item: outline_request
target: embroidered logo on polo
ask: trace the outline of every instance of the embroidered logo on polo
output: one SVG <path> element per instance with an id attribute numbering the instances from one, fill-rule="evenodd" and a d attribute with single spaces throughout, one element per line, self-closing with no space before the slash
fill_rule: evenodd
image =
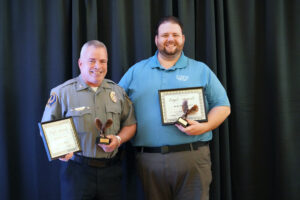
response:
<path id="1" fill-rule="evenodd" d="M 176 79 L 180 81 L 187 81 L 189 78 L 189 76 L 183 75 L 176 75 Z"/>
<path id="2" fill-rule="evenodd" d="M 51 107 L 57 100 L 57 95 L 54 93 L 53 92 L 50 96 L 50 97 L 46 105 L 47 106 Z"/>

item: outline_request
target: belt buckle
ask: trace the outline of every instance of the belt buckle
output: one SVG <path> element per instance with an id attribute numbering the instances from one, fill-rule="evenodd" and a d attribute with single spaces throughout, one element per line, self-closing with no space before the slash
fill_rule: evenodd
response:
<path id="1" fill-rule="evenodd" d="M 162 146 L 161 149 L 161 153 L 164 154 L 171 152 L 170 151 L 169 146 Z"/>
<path id="2" fill-rule="evenodd" d="M 107 163 L 95 160 L 89 160 L 88 162 L 88 166 L 100 168 L 108 166 L 107 165 Z"/>

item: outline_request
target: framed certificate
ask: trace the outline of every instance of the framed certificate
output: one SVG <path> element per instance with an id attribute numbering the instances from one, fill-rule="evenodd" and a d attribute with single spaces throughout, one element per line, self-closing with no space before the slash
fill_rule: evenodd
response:
<path id="1" fill-rule="evenodd" d="M 179 117 L 183 115 L 182 105 L 184 101 L 188 102 L 188 106 L 192 107 L 193 105 L 197 105 L 198 109 L 194 114 L 190 115 L 189 115 L 187 119 L 194 120 L 201 122 L 203 122 L 207 121 L 206 106 L 205 107 L 204 94 L 204 88 L 202 87 L 193 87 L 191 88 L 170 89 L 168 90 L 159 90 L 159 95 L 161 111 L 162 124 L 164 125 L 173 124 L 177 121 Z"/>
<path id="2" fill-rule="evenodd" d="M 38 123 L 40 131 L 44 144 L 47 154 L 49 161 L 55 160 L 64 155 L 73 152 L 77 152 L 81 151 L 80 143 L 78 137 L 74 124 L 72 116 L 67 118 L 39 123 Z"/>

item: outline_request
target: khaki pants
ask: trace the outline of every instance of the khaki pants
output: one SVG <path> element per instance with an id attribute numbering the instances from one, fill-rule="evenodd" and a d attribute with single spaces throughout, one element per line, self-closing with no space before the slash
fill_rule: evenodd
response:
<path id="1" fill-rule="evenodd" d="M 209 200 L 209 188 L 212 178 L 210 152 L 209 145 L 198 147 L 198 150 L 177 152 L 164 154 L 158 153 L 137 153 L 136 160 L 137 158 L 137 167 L 142 182 L 146 200 Z"/>

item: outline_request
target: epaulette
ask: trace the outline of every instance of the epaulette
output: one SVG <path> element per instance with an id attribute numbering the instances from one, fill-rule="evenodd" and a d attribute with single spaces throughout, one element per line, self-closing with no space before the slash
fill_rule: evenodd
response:
<path id="1" fill-rule="evenodd" d="M 124 89 L 119 85 L 113 81 L 108 79 L 106 79 L 107 81 L 107 83 L 112 84 L 114 88 L 118 88 L 120 90 L 124 93 L 125 93 Z"/>
<path id="2" fill-rule="evenodd" d="M 62 88 L 77 82 L 76 78 L 74 78 L 69 80 L 68 80 L 54 88 L 52 89 L 57 90 L 58 90 Z"/>
<path id="3" fill-rule="evenodd" d="M 75 78 L 68 80 L 61 84 L 61 87 L 65 87 L 66 86 L 74 83 L 77 82 L 77 79 Z"/>
<path id="4" fill-rule="evenodd" d="M 109 79 L 104 79 L 108 82 L 106 83 L 115 84 L 113 85 L 118 84 L 113 81 Z"/>
<path id="5" fill-rule="evenodd" d="M 111 84 L 113 86 L 109 86 L 114 90 L 122 95 L 126 94 L 126 93 L 122 87 L 113 81 L 109 79 L 105 79 L 105 82 L 106 80 L 107 84 Z"/>

